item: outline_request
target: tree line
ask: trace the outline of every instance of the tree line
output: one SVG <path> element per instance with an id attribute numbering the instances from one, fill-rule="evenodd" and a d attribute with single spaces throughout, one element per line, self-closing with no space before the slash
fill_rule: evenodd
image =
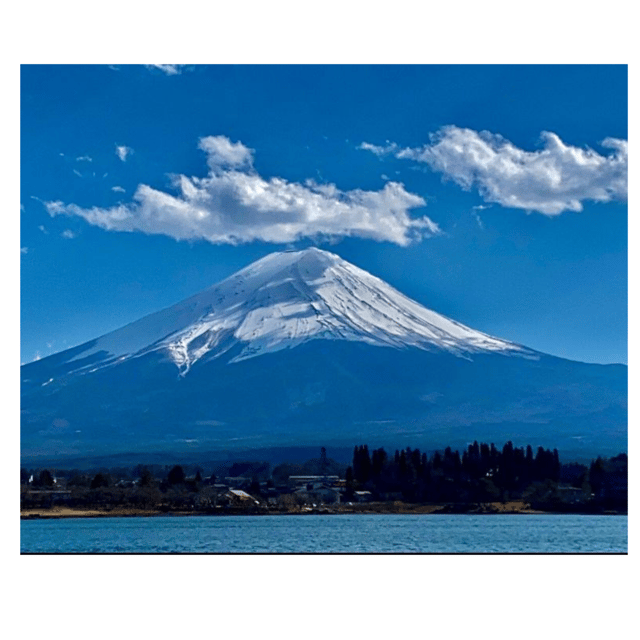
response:
<path id="1" fill-rule="evenodd" d="M 359 490 L 370 491 L 375 499 L 400 499 L 411 502 L 489 502 L 524 498 L 541 504 L 561 500 L 560 485 L 580 490 L 585 501 L 608 500 L 616 509 L 626 502 L 627 457 L 624 453 L 609 460 L 600 457 L 588 466 L 574 463 L 565 466 L 561 463 L 558 451 L 538 447 L 535 453 L 531 445 L 516 448 L 510 440 L 499 449 L 493 444 L 473 442 L 461 453 L 448 448 L 429 454 L 408 447 L 389 455 L 383 447 L 370 451 L 366 444 L 354 447 L 352 463 L 346 471 L 346 498 L 352 497 Z M 577 491 L 572 493 L 577 500 L 581 497 Z"/>
<path id="2" fill-rule="evenodd" d="M 612 458 L 599 457 L 587 465 L 574 462 L 563 464 L 556 449 L 517 447 L 508 441 L 501 447 L 475 441 L 460 453 L 450 447 L 430 453 L 407 447 L 390 454 L 383 448 L 370 450 L 367 444 L 354 447 L 351 464 L 347 466 L 326 458 L 326 453 L 303 464 L 281 463 L 272 470 L 267 462 L 234 462 L 219 469 L 217 473 L 232 477 L 242 476 L 251 482 L 243 486 L 251 495 L 259 499 L 286 494 L 292 490 L 286 485 L 290 475 L 333 475 L 342 477 L 341 500 L 346 503 L 357 498 L 356 491 L 366 491 L 374 501 L 400 501 L 418 503 L 479 503 L 522 499 L 542 509 L 566 508 L 567 498 L 605 510 L 625 510 L 627 503 L 627 455 L 623 453 Z M 192 509 L 211 503 L 223 489 L 214 473 L 193 465 L 138 465 L 130 468 L 101 469 L 90 472 L 75 470 L 54 472 L 47 469 L 21 469 L 21 503 L 24 508 L 50 506 L 58 497 L 54 495 L 60 488 L 55 476 L 64 480 L 67 504 L 79 507 L 104 506 L 128 506 L 140 508 Z"/>

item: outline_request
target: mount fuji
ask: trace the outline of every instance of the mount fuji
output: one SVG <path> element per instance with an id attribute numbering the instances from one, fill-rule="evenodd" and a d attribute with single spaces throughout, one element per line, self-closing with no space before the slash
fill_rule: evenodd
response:
<path id="1" fill-rule="evenodd" d="M 24 460 L 132 453 L 250 450 L 275 447 L 370 444 L 432 448 L 477 440 L 525 442 L 585 454 L 626 451 L 627 423 L 627 368 L 623 365 L 594 365 L 563 360 L 478 331 L 421 306 L 378 278 L 329 252 L 313 248 L 302 251 L 272 253 L 193 297 L 77 347 L 22 366 L 22 455 Z"/>

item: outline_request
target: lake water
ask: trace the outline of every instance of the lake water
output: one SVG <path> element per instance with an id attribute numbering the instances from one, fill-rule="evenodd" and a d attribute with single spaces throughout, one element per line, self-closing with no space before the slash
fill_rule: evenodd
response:
<path id="1" fill-rule="evenodd" d="M 79 518 L 21 521 L 21 553 L 27 553 L 627 553 L 627 516 L 547 515 L 357 515 L 343 514 L 338 515 L 208 516 L 178 516 Z"/>

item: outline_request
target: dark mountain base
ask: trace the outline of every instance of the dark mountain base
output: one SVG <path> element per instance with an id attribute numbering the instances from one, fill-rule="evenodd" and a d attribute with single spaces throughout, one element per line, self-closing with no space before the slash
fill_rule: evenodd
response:
<path id="1" fill-rule="evenodd" d="M 542 355 L 536 360 L 500 355 L 478 355 L 471 360 L 413 349 L 401 350 L 319 339 L 292 349 L 232 364 L 228 357 L 197 362 L 186 377 L 181 378 L 175 365 L 152 353 L 83 375 L 71 374 L 48 382 L 51 371 L 37 362 L 23 367 L 22 456 L 25 463 L 46 459 L 93 458 L 121 454 L 137 462 L 155 456 L 193 459 L 205 452 L 218 452 L 226 457 L 242 452 L 289 447 L 334 447 L 348 449 L 361 442 L 374 446 L 408 446 L 431 450 L 444 446 L 461 447 L 474 440 L 550 446 L 586 459 L 598 454 L 617 454 L 627 449 L 627 368 L 622 365 L 590 365 Z"/>

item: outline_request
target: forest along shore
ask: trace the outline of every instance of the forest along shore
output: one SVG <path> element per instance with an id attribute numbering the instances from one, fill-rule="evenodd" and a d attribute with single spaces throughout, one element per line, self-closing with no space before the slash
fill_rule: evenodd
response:
<path id="1" fill-rule="evenodd" d="M 628 507 L 628 461 L 626 452 L 609 459 L 599 457 L 588 465 L 575 462 L 561 463 L 557 450 L 515 446 L 509 441 L 500 449 L 493 444 L 473 442 L 462 454 L 449 448 L 429 454 L 408 447 L 389 455 L 383 448 L 371 450 L 365 445 L 355 446 L 351 465 L 342 464 L 330 459 L 322 447 L 319 457 L 300 463 L 281 463 L 272 468 L 268 461 L 253 461 L 164 466 L 158 465 L 82 470 L 74 469 L 21 469 L 21 518 L 34 518 L 148 516 L 163 514 L 239 515 L 372 513 L 413 514 L 469 513 L 474 514 L 518 513 L 624 514 Z"/>

